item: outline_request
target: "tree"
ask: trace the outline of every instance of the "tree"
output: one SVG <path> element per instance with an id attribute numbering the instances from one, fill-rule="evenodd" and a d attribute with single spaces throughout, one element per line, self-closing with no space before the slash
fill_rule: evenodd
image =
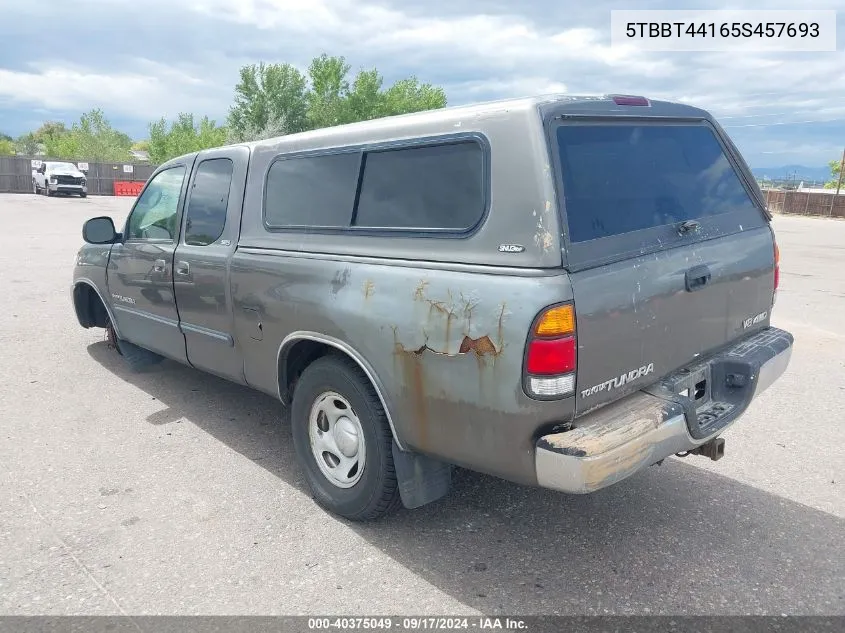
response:
<path id="1" fill-rule="evenodd" d="M 831 174 L 831 180 L 825 183 L 825 188 L 836 188 L 839 181 L 840 172 L 842 165 L 841 160 L 831 160 L 829 163 Z"/>
<path id="2" fill-rule="evenodd" d="M 54 143 L 60 138 L 68 134 L 69 132 L 64 123 L 49 121 L 43 124 L 31 134 L 37 143 L 43 144 L 45 147 Z"/>
<path id="3" fill-rule="evenodd" d="M 235 101 L 229 112 L 227 123 L 232 139 L 239 141 L 255 140 L 248 134 L 258 132 L 281 126 L 286 133 L 298 132 L 306 129 L 306 79 L 298 70 L 289 64 L 266 64 L 262 62 L 257 65 L 248 65 L 240 68 L 240 79 L 235 88 Z"/>
<path id="4" fill-rule="evenodd" d="M 130 150 L 149 152 L 150 144 L 148 140 L 139 140 L 132 144 Z"/>
<path id="5" fill-rule="evenodd" d="M 60 134 L 50 137 L 45 143 L 45 153 L 50 157 L 70 159 L 85 159 L 93 161 L 112 162 L 129 161 L 130 157 L 129 150 L 133 141 L 129 136 L 113 128 L 100 109 L 95 109 L 82 115 L 78 123 L 74 123 L 71 129 L 65 134 Z"/>
<path id="6" fill-rule="evenodd" d="M 7 141 L 12 142 L 13 138 L 10 136 L 4 133 L 0 133 L 0 141 Z"/>
<path id="7" fill-rule="evenodd" d="M 6 138 L 0 138 L 0 156 L 12 156 L 16 154 L 16 150 L 15 145 L 10 139 Z"/>
<path id="8" fill-rule="evenodd" d="M 34 156 L 38 154 L 41 149 L 41 145 L 35 137 L 34 133 L 31 132 L 20 136 L 15 141 L 14 145 L 18 154 L 25 156 Z"/>
<path id="9" fill-rule="evenodd" d="M 150 136 L 148 140 L 150 160 L 156 163 L 160 163 L 183 154 L 224 145 L 227 140 L 227 130 L 223 127 L 217 126 L 215 121 L 205 116 L 196 124 L 192 113 L 180 113 L 175 121 L 169 123 L 163 118 L 149 125 Z"/>
<path id="10" fill-rule="evenodd" d="M 420 83 L 416 77 L 401 79 L 385 90 L 383 77 L 376 69 L 360 70 L 350 84 L 348 77 L 351 68 L 344 57 L 334 57 L 324 54 L 312 60 L 305 76 L 289 64 L 260 64 L 241 67 L 240 80 L 235 89 L 235 103 L 229 110 L 228 124 L 231 142 L 255 140 L 313 129 L 400 114 L 445 107 L 446 95 L 442 88 Z"/>

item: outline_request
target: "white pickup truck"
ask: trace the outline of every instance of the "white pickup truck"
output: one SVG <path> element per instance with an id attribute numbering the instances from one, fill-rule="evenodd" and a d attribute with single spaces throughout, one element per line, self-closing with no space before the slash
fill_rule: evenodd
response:
<path id="1" fill-rule="evenodd" d="M 83 198 L 87 196 L 87 180 L 85 174 L 78 169 L 72 162 L 61 162 L 45 161 L 36 169 L 32 173 L 32 181 L 33 193 L 38 194 L 42 192 L 49 197 L 58 193 L 78 195 Z"/>

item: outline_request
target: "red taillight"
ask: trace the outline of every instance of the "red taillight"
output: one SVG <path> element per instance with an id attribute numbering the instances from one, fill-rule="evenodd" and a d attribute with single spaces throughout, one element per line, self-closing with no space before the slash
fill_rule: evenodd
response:
<path id="1" fill-rule="evenodd" d="M 553 340 L 536 339 L 529 341 L 526 364 L 526 370 L 529 374 L 546 376 L 562 374 L 573 371 L 576 366 L 576 345 L 574 337 L 567 337 Z"/>
<path id="2" fill-rule="evenodd" d="M 775 241 L 774 246 L 774 290 L 777 291 L 779 284 L 779 260 L 780 262 L 779 249 L 777 244 Z"/>
<path id="3" fill-rule="evenodd" d="M 631 106 L 650 106 L 649 100 L 644 97 L 640 96 L 620 95 L 612 96 L 614 102 L 616 105 Z"/>

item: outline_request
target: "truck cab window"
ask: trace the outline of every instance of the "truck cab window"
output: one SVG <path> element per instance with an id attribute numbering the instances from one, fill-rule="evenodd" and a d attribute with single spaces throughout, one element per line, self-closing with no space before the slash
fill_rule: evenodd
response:
<path id="1" fill-rule="evenodd" d="M 226 219 L 233 169 L 233 162 L 227 158 L 204 160 L 197 169 L 187 206 L 185 232 L 185 243 L 189 245 L 205 246 L 213 243 L 223 234 Z"/>
<path id="2" fill-rule="evenodd" d="M 139 198 L 129 218 L 127 238 L 132 239 L 174 239 L 177 232 L 176 220 L 181 189 L 185 174 L 185 166 L 178 166 L 161 171 L 151 180 Z"/>

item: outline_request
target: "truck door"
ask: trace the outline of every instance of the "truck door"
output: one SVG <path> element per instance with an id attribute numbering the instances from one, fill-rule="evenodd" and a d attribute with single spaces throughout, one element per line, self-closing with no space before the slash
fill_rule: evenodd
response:
<path id="1" fill-rule="evenodd" d="M 238 239 L 249 153 L 246 147 L 226 147 L 202 152 L 198 157 L 189 186 L 181 235 L 174 262 L 174 285 L 180 320 L 180 327 L 186 341 L 188 362 L 195 367 L 245 384 L 242 355 L 233 335 L 233 310 L 228 267 Z"/>
<path id="2" fill-rule="evenodd" d="M 186 160 L 167 164 L 154 174 L 138 198 L 127 219 L 123 234 L 123 241 L 114 245 L 111 251 L 107 276 L 108 291 L 111 295 L 115 318 L 122 336 L 135 344 L 181 362 L 187 362 L 184 337 L 179 327 L 177 311 L 173 288 L 173 256 L 177 244 L 180 210 L 185 196 L 187 178 L 194 156 Z"/>

